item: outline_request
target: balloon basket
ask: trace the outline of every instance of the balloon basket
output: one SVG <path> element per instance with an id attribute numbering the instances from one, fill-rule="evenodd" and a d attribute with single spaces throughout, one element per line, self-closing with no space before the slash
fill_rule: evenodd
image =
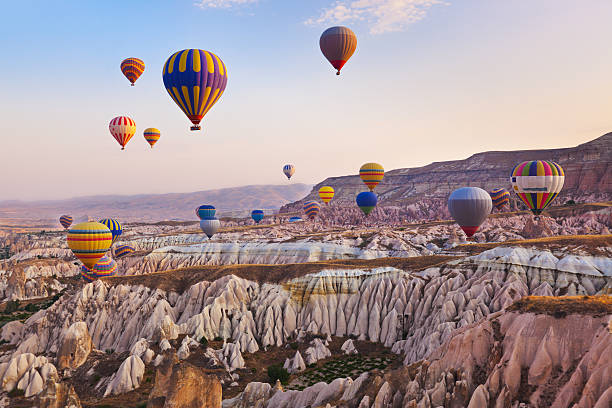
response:
<path id="1" fill-rule="evenodd" d="M 200 129 L 202 128 L 198 125 L 193 125 L 195 126 L 191 126 L 190 129 L 192 131 L 202 130 Z"/>

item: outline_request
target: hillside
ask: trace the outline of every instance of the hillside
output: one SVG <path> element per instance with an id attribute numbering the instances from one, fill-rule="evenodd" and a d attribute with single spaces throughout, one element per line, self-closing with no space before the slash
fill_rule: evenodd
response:
<path id="1" fill-rule="evenodd" d="M 300 198 L 310 190 L 310 185 L 293 183 L 284 185 L 254 185 L 187 193 L 132 195 L 124 196 L 114 195 L 81 197 L 64 200 L 28 202 L 8 201 L 0 202 L 0 219 L 11 218 L 9 219 L 21 218 L 47 220 L 55 225 L 56 219 L 60 214 L 71 214 L 77 220 L 86 218 L 87 216 L 95 218 L 112 215 L 120 220 L 139 221 L 182 220 L 195 220 L 194 209 L 198 206 L 205 203 L 216 205 L 219 216 L 243 216 L 255 208 L 275 210 L 282 205 Z"/>
<path id="2" fill-rule="evenodd" d="M 556 203 L 559 204 L 570 198 L 583 202 L 608 201 L 612 199 L 612 133 L 608 133 L 592 141 L 570 148 L 511 151 L 493 151 L 474 154 L 468 159 L 442 162 L 435 162 L 423 167 L 397 169 L 386 172 L 384 179 L 376 188 L 380 206 L 398 206 L 425 201 L 433 204 L 441 200 L 446 200 L 450 192 L 457 188 L 465 186 L 475 186 L 490 190 L 496 187 L 504 187 L 510 189 L 509 175 L 514 166 L 522 161 L 542 159 L 556 161 L 564 168 L 566 175 L 564 188 Z M 353 204 L 356 193 L 367 190 L 357 175 L 329 178 L 314 186 L 309 195 L 298 202 L 283 206 L 280 212 L 288 212 L 300 209 L 304 200 L 318 199 L 317 190 L 324 185 L 332 186 L 335 190 L 334 203 L 342 205 Z"/>

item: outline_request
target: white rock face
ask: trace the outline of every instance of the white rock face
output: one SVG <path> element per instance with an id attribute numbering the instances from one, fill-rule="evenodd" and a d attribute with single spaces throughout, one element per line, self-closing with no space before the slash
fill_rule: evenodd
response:
<path id="1" fill-rule="evenodd" d="M 303 371 L 306 367 L 305 363 L 299 351 L 296 351 L 295 357 L 291 358 L 287 358 L 285 362 L 283 367 L 290 373 L 295 373 Z"/>
<path id="2" fill-rule="evenodd" d="M 230 372 L 240 368 L 244 368 L 245 364 L 244 360 L 240 351 L 240 347 L 238 344 L 230 343 L 225 343 L 222 348 L 219 352 L 219 358 L 224 362 L 226 369 Z"/>
<path id="3" fill-rule="evenodd" d="M 358 352 L 356 348 L 352 339 L 349 339 L 345 341 L 341 347 L 341 350 L 347 355 L 354 354 L 358 354 Z"/>
<path id="4" fill-rule="evenodd" d="M 135 355 L 131 355 L 123 362 L 116 373 L 112 376 L 104 394 L 104 396 L 120 394 L 134 390 L 140 386 L 145 370 L 145 365 L 139 357 Z"/>
<path id="5" fill-rule="evenodd" d="M 14 355 L 8 362 L 0 363 L 0 386 L 3 391 L 9 392 L 16 388 L 24 391 L 26 398 L 35 395 L 41 392 L 49 378 L 59 379 L 55 366 L 48 362 L 47 358 L 43 356 L 36 357 L 33 353 Z"/>
<path id="6" fill-rule="evenodd" d="M 92 340 L 85 322 L 80 321 L 74 323 L 63 332 L 59 340 L 59 348 L 57 354 L 57 362 L 59 370 L 66 369 L 74 369 L 80 367 L 87 359 L 92 349 Z"/>
<path id="7" fill-rule="evenodd" d="M 186 336 L 183 340 L 179 349 L 177 352 L 177 356 L 179 360 L 183 360 L 188 358 L 190 354 L 190 348 L 197 347 L 199 346 L 199 343 L 194 340 L 190 337 Z"/>
<path id="8" fill-rule="evenodd" d="M 310 347 L 306 349 L 305 354 L 306 358 L 305 361 L 307 365 L 313 364 L 320 360 L 331 356 L 331 352 L 319 338 L 315 338 L 312 342 Z"/>

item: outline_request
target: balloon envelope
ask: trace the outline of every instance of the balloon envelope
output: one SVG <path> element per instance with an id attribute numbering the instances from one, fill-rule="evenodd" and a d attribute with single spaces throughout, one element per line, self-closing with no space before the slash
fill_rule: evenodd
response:
<path id="1" fill-rule="evenodd" d="M 523 162 L 516 166 L 511 173 L 511 181 L 514 191 L 535 215 L 539 215 L 557 197 L 563 186 L 565 177 L 564 172 L 561 166 L 554 162 L 550 161 L 535 160 Z"/>
<path id="2" fill-rule="evenodd" d="M 375 193 L 367 191 L 369 192 L 363 192 L 359 193 L 356 197 L 356 202 L 360 209 L 367 215 L 374 209 L 377 204 L 377 196 Z"/>
<path id="3" fill-rule="evenodd" d="M 125 77 L 131 82 L 131 86 L 134 86 L 135 81 L 139 78 L 144 71 L 145 65 L 142 60 L 137 58 L 132 57 L 126 59 L 121 62 L 120 68 Z"/>
<path id="4" fill-rule="evenodd" d="M 195 209 L 196 215 L 202 220 L 206 218 L 215 217 L 216 213 L 216 208 L 212 205 L 202 205 Z"/>
<path id="5" fill-rule="evenodd" d="M 472 236 L 486 219 L 491 212 L 492 208 L 492 201 L 489 193 L 484 190 L 477 187 L 462 187 L 452 192 L 448 200 L 448 208 L 452 217 L 463 230 L 468 237 Z"/>
<path id="6" fill-rule="evenodd" d="M 366 186 L 372 191 L 382 180 L 384 176 L 384 169 L 380 164 L 376 163 L 367 163 L 362 165 L 359 172 L 360 177 Z"/>
<path id="7" fill-rule="evenodd" d="M 510 199 L 510 193 L 506 189 L 502 188 L 496 188 L 489 193 L 491 197 L 494 206 L 500 211 L 504 206 L 508 204 Z"/>
<path id="8" fill-rule="evenodd" d="M 217 232 L 220 227 L 220 222 L 217 218 L 213 217 L 206 217 L 200 221 L 200 227 L 204 233 L 208 236 L 209 239 Z"/>
<path id="9" fill-rule="evenodd" d="M 130 118 L 126 116 L 120 116 L 113 118 L 109 124 L 109 130 L 112 135 L 122 147 L 122 150 L 124 150 L 126 145 L 129 141 L 134 135 L 136 131 L 136 125 L 134 121 Z"/>
<path id="10" fill-rule="evenodd" d="M 326 58 L 337 71 L 337 75 L 340 75 L 340 71 L 353 54 L 355 51 L 357 44 L 357 37 L 351 29 L 343 26 L 337 26 L 326 29 L 322 34 L 320 38 L 320 48 L 323 54 Z"/>
<path id="11" fill-rule="evenodd" d="M 116 274 L 117 270 L 117 265 L 115 261 L 107 256 L 103 256 L 92 268 L 88 268 L 87 266 L 83 265 L 81 267 L 81 275 L 85 281 L 90 282 L 99 278 L 103 277 L 112 276 Z"/>
<path id="12" fill-rule="evenodd" d="M 159 130 L 155 128 L 148 128 L 144 130 L 144 137 L 146 141 L 150 144 L 151 148 L 153 148 L 154 144 L 158 141 L 161 136 L 161 134 Z"/>
<path id="13" fill-rule="evenodd" d="M 254 210 L 251 212 L 251 216 L 254 221 L 258 224 L 264 217 L 264 213 L 263 210 Z"/>
<path id="14" fill-rule="evenodd" d="M 67 242 L 69 247 L 77 258 L 88 268 L 92 268 L 108 250 L 112 244 L 112 232 L 104 225 L 97 222 L 85 222 L 73 226 L 69 231 L 67 237 Z"/>
<path id="15" fill-rule="evenodd" d="M 305 203 L 304 203 L 303 207 L 304 211 L 308 217 L 312 220 L 317 216 L 320 211 L 320 206 L 318 202 L 314 201 L 309 201 Z"/>
<path id="16" fill-rule="evenodd" d="M 62 215 L 59 220 L 59 221 L 63 228 L 68 229 L 72 223 L 73 222 L 73 218 L 71 216 L 67 215 Z"/>
<path id="17" fill-rule="evenodd" d="M 295 166 L 291 164 L 286 164 L 283 168 L 283 173 L 285 174 L 288 179 L 290 179 L 295 172 Z"/>
<path id="18" fill-rule="evenodd" d="M 324 186 L 320 188 L 318 193 L 320 198 L 323 202 L 328 203 L 330 202 L 334 195 L 334 190 L 332 187 L 328 186 Z"/>
<path id="19" fill-rule="evenodd" d="M 99 221 L 102 224 L 106 226 L 111 231 L 112 235 L 112 242 L 113 244 L 122 233 L 122 226 L 118 221 L 113 219 L 107 218 L 108 219 L 103 219 Z"/>
<path id="20" fill-rule="evenodd" d="M 303 221 L 301 217 L 294 216 L 289 218 L 289 222 L 294 222 Z"/>
<path id="21" fill-rule="evenodd" d="M 173 53 L 165 63 L 162 71 L 164 85 L 169 95 L 194 125 L 190 130 L 199 130 L 201 121 L 206 114 L 221 97 L 226 87 L 228 77 L 226 68 L 222 60 L 216 55 L 208 51 L 197 49 L 187 49 Z"/>
<path id="22" fill-rule="evenodd" d="M 115 258 L 121 258 L 129 254 L 134 252 L 135 250 L 132 246 L 128 245 L 120 245 L 115 247 L 114 254 Z"/>

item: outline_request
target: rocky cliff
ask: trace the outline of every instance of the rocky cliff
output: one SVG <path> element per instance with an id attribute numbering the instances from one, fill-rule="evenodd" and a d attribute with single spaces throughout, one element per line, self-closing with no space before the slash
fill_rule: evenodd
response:
<path id="1" fill-rule="evenodd" d="M 612 200 L 612 133 L 607 133 L 599 138 L 572 148 L 512 151 L 494 151 L 475 154 L 467 159 L 443 162 L 435 162 L 423 167 L 398 169 L 387 171 L 383 180 L 375 190 L 379 197 L 379 206 L 401 206 L 434 200 L 430 203 L 440 205 L 454 189 L 465 186 L 478 186 L 488 191 L 497 187 L 504 187 L 510 190 L 509 175 L 515 165 L 523 161 L 540 159 L 556 161 L 565 169 L 566 177 L 563 190 L 556 204 L 562 203 L 571 198 L 581 202 L 608 201 Z M 281 212 L 301 211 L 303 201 L 317 199 L 320 186 L 329 185 L 335 189 L 335 195 L 332 202 L 338 205 L 354 205 L 354 199 L 357 193 L 366 190 L 358 175 L 329 178 L 314 186 L 310 194 L 300 201 L 282 206 Z"/>

